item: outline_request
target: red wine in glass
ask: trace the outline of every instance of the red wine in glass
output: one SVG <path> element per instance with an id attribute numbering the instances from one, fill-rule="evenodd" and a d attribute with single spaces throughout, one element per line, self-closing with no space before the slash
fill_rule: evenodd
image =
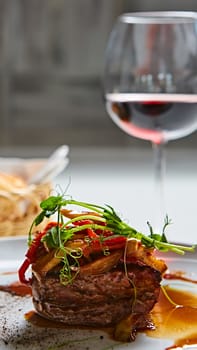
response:
<path id="1" fill-rule="evenodd" d="M 153 143 L 162 144 L 188 135 L 195 131 L 197 127 L 197 95 L 177 94 L 133 94 L 113 93 L 106 95 L 106 108 L 113 121 L 125 132 L 130 135 L 139 138 L 150 141 Z"/>
<path id="2" fill-rule="evenodd" d="M 165 166 L 164 147 L 168 141 L 184 137 L 197 130 L 197 13 L 186 11 L 169 11 L 167 12 L 148 12 L 126 13 L 118 17 L 111 31 L 106 49 L 104 77 L 104 82 L 103 86 L 107 112 L 116 124 L 126 133 L 140 139 L 149 140 L 153 147 L 154 153 L 156 188 L 156 194 L 152 196 L 153 202 L 153 214 L 155 219 L 160 218 L 163 222 L 163 217 L 166 213 L 163 187 L 164 183 Z M 158 227 L 162 228 L 160 222 Z"/>

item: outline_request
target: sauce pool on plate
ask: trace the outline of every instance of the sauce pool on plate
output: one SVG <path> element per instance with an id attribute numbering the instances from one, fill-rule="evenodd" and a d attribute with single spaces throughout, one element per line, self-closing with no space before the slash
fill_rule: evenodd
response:
<path id="1" fill-rule="evenodd" d="M 145 331 L 146 335 L 149 337 L 161 339 L 171 339 L 173 344 L 164 350 L 170 350 L 185 347 L 183 346 L 197 345 L 197 293 L 195 287 L 194 289 L 194 293 L 190 292 L 185 289 L 178 289 L 166 284 L 161 290 L 159 298 L 150 315 L 155 326 L 155 330 L 149 330 Z M 26 320 L 35 326 L 51 328 L 66 328 L 65 324 L 50 321 L 43 318 L 34 311 L 29 311 L 24 316 Z M 10 284 L 0 286 L 0 290 L 6 292 L 23 297 L 26 296 L 31 296 L 31 287 L 24 285 L 17 281 Z M 179 280 L 183 282 L 188 282 L 194 286 L 197 282 L 184 277 L 184 274 L 177 272 L 178 273 L 168 274 L 165 276 L 168 281 Z M 110 334 L 110 328 L 105 330 Z"/>
<path id="2" fill-rule="evenodd" d="M 174 343 L 172 346 L 167 348 L 166 350 L 175 349 L 178 347 L 182 347 L 185 345 L 197 345 L 197 294 L 193 293 L 183 290 L 175 289 L 169 286 L 165 286 L 163 291 L 162 288 L 158 302 L 155 306 L 151 313 L 151 316 L 156 328 L 154 331 L 146 331 L 146 334 L 151 337 L 163 339 L 171 339 Z"/>

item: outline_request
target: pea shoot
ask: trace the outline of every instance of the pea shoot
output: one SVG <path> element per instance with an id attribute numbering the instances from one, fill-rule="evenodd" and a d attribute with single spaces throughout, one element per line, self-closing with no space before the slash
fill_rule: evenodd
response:
<path id="1" fill-rule="evenodd" d="M 138 231 L 123 221 L 121 219 L 114 209 L 114 208 L 109 205 L 102 206 L 98 205 L 75 200 L 71 198 L 68 199 L 61 195 L 51 196 L 40 203 L 41 210 L 40 214 L 34 220 L 30 229 L 28 241 L 30 246 L 32 241 L 32 229 L 34 225 L 36 226 L 42 222 L 45 218 L 49 218 L 55 214 L 57 214 L 57 226 L 53 228 L 50 233 L 43 237 L 43 240 L 47 241 L 48 245 L 55 248 L 63 248 L 65 243 L 66 242 L 71 239 L 76 232 L 86 229 L 90 229 L 103 231 L 109 231 L 113 232 L 113 238 L 124 237 L 128 239 L 134 238 L 141 241 L 143 245 L 149 248 L 153 248 L 160 251 L 165 252 L 171 251 L 175 253 L 183 255 L 186 251 L 193 252 L 195 248 L 195 245 L 189 246 L 179 245 L 168 242 L 165 232 L 167 227 L 171 224 L 171 220 L 166 216 L 164 220 L 164 226 L 161 234 L 154 232 L 152 227 L 149 222 L 147 224 L 151 234 L 146 235 Z M 64 224 L 64 218 L 61 211 L 68 206 L 76 206 L 88 210 L 87 213 L 83 213 L 81 218 L 88 222 L 81 226 L 75 226 L 71 225 L 76 221 L 79 221 L 80 217 L 70 219 Z M 103 242 L 108 239 L 101 234 L 99 239 Z M 87 220 L 91 219 L 91 223 Z"/>

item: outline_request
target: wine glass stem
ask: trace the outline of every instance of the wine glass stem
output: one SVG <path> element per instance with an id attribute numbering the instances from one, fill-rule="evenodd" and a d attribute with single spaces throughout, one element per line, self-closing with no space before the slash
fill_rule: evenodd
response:
<path id="1" fill-rule="evenodd" d="M 160 144 L 154 143 L 152 144 L 153 148 L 154 163 L 155 177 L 155 192 L 154 201 L 155 205 L 154 212 L 155 217 L 154 220 L 155 229 L 161 231 L 164 222 L 165 212 L 165 193 L 164 189 L 165 181 L 166 163 L 165 152 L 165 144 L 161 143 Z"/>

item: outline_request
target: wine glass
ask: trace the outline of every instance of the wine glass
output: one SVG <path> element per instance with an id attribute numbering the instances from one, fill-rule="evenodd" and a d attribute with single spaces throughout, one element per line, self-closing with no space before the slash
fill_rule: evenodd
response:
<path id="1" fill-rule="evenodd" d="M 191 12 L 140 12 L 122 14 L 117 20 L 110 35 L 106 50 L 104 78 L 104 91 L 107 111 L 111 118 L 123 131 L 132 136 L 152 142 L 154 152 L 156 188 L 157 196 L 154 200 L 156 206 L 158 222 L 160 227 L 165 215 L 164 193 L 163 193 L 165 166 L 165 145 L 168 141 L 184 137 L 195 131 L 197 127 L 197 13 Z"/>

